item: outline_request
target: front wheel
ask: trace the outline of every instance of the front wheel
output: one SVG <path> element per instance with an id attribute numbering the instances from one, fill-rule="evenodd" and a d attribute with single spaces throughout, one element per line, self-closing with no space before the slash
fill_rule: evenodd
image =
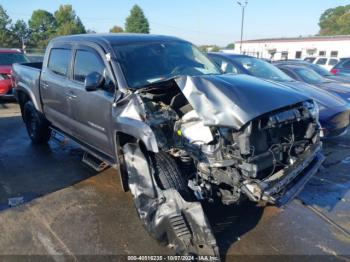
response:
<path id="1" fill-rule="evenodd" d="M 164 190 L 172 188 L 176 189 L 183 197 L 188 198 L 190 194 L 189 193 L 189 189 L 187 185 L 186 180 L 180 170 L 174 158 L 167 153 L 161 151 L 161 152 L 153 154 L 150 156 L 155 177 L 155 179 L 160 188 Z"/>
<path id="2" fill-rule="evenodd" d="M 26 126 L 27 131 L 31 139 L 34 144 L 42 144 L 47 143 L 50 138 L 51 134 L 51 129 L 49 128 L 49 124 L 48 122 L 43 115 L 42 115 L 35 109 L 34 105 L 31 101 L 27 101 L 24 106 L 23 109 L 23 116 L 24 122 Z"/>

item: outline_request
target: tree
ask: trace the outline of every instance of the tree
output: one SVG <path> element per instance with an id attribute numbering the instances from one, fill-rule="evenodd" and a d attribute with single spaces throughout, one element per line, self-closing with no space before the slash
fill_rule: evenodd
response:
<path id="1" fill-rule="evenodd" d="M 116 25 L 112 27 L 109 31 L 111 33 L 120 33 L 124 32 L 123 28 Z"/>
<path id="2" fill-rule="evenodd" d="M 220 47 L 216 45 L 214 45 L 209 48 L 210 52 L 219 52 L 220 51 Z"/>
<path id="3" fill-rule="evenodd" d="M 13 39 L 13 37 L 10 30 L 11 22 L 12 22 L 7 13 L 5 9 L 0 5 L 0 47 L 11 47 Z"/>
<path id="4" fill-rule="evenodd" d="M 138 5 L 134 5 L 130 12 L 130 15 L 127 17 L 125 25 L 125 30 L 126 32 L 137 33 L 144 33 L 148 34 L 150 32 L 149 23 L 143 12 L 143 11 Z"/>
<path id="5" fill-rule="evenodd" d="M 37 10 L 33 11 L 32 15 L 28 23 L 29 25 L 29 29 L 31 32 L 30 40 L 29 41 L 29 45 L 32 47 L 43 48 L 41 49 L 45 48 L 48 42 L 55 34 L 57 29 L 57 25 L 56 21 L 54 17 L 50 12 L 43 10 L 38 9 L 40 10 Z"/>
<path id="6" fill-rule="evenodd" d="M 13 38 L 13 47 L 17 47 L 20 48 L 24 47 L 24 46 L 28 39 L 30 35 L 30 31 L 26 23 L 22 20 L 17 20 L 16 23 L 11 26 L 11 31 Z"/>
<path id="7" fill-rule="evenodd" d="M 87 29 L 86 32 L 88 34 L 96 34 L 96 31 L 92 29 Z"/>
<path id="8" fill-rule="evenodd" d="M 350 34 L 350 5 L 345 5 L 347 6 L 340 6 L 333 8 L 328 9 L 322 13 L 321 18 L 320 16 L 319 24 L 320 28 L 319 35 L 333 35 Z"/>
<path id="9" fill-rule="evenodd" d="M 226 49 L 235 49 L 235 44 L 233 43 L 229 43 L 226 47 Z"/>
<path id="10" fill-rule="evenodd" d="M 61 5 L 57 11 L 55 11 L 54 16 L 56 20 L 57 24 L 57 35 L 81 34 L 86 33 L 86 30 L 80 19 L 76 14 L 72 7 L 72 5 Z"/>

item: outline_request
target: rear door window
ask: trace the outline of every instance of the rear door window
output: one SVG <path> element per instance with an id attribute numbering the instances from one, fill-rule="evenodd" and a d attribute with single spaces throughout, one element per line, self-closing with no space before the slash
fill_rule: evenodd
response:
<path id="1" fill-rule="evenodd" d="M 335 65 L 338 63 L 338 59 L 330 59 L 328 63 L 328 65 L 334 66 Z"/>
<path id="2" fill-rule="evenodd" d="M 52 50 L 51 48 L 48 64 L 48 68 L 53 72 L 58 75 L 63 76 L 67 76 L 68 74 L 69 66 L 71 59 L 71 53 L 72 53 L 70 49 L 59 49 L 53 48 Z"/>

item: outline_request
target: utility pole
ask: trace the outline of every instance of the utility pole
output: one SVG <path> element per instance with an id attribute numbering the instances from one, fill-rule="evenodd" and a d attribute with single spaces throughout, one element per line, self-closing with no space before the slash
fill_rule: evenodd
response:
<path id="1" fill-rule="evenodd" d="M 244 1 L 246 2 L 241 1 L 237 1 L 238 5 L 242 8 L 242 14 L 241 27 L 241 31 L 240 48 L 240 52 L 242 55 L 242 47 L 243 35 L 244 19 L 245 7 L 247 6 L 248 2 L 248 0 Z"/>
<path id="2" fill-rule="evenodd" d="M 23 36 L 21 36 L 22 48 L 23 52 L 26 53 L 26 49 L 25 40 Z"/>

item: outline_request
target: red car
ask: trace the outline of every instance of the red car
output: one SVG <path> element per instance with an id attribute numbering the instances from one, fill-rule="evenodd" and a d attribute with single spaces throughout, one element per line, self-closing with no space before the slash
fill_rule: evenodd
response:
<path id="1" fill-rule="evenodd" d="M 0 97 L 13 97 L 12 90 L 11 72 L 12 64 L 17 63 L 22 63 L 29 62 L 29 59 L 18 49 L 0 49 Z"/>

